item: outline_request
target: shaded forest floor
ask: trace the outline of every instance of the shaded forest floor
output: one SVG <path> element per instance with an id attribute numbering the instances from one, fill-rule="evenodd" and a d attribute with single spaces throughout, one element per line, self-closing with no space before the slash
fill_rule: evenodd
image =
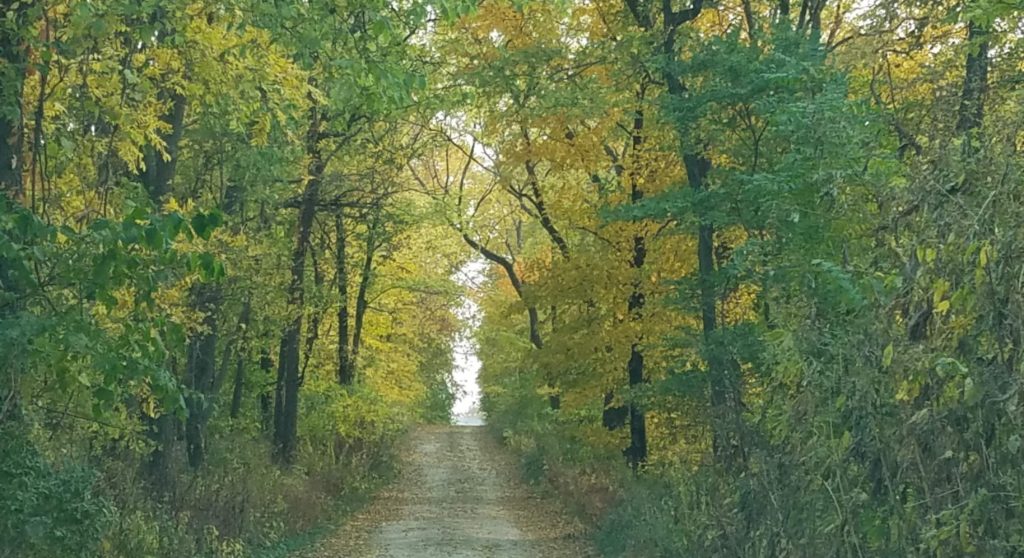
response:
<path id="1" fill-rule="evenodd" d="M 370 505 L 314 547 L 298 554 L 303 558 L 340 558 L 347 557 L 392 558 L 490 557 L 497 558 L 574 558 L 595 556 L 582 534 L 583 528 L 555 504 L 519 482 L 515 465 L 500 444 L 483 428 L 463 426 L 419 427 L 403 447 L 400 478 Z"/>

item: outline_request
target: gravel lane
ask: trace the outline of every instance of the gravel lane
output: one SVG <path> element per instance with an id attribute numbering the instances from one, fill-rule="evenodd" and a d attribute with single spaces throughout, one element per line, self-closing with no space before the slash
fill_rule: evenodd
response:
<path id="1" fill-rule="evenodd" d="M 580 527 L 549 501 L 538 497 L 535 491 L 518 483 L 514 467 L 506 453 L 484 428 L 467 426 L 422 427 L 412 434 L 403 452 L 401 476 L 397 483 L 384 493 L 365 511 L 354 517 L 314 549 L 302 555 L 311 558 L 576 558 L 594 556 L 582 540 Z"/>

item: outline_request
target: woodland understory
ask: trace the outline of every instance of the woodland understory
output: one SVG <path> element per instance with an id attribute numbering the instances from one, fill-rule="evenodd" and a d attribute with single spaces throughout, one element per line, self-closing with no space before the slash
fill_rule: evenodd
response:
<path id="1" fill-rule="evenodd" d="M 1024 2 L 1008 0 L 4 0 L 0 18 L 0 558 L 277 556 L 364 499 L 392 476 L 395 443 L 415 423 L 451 421 L 455 339 L 471 334 L 483 366 L 480 378 L 488 424 L 520 458 L 525 476 L 574 507 L 607 557 L 1024 557 L 1024 173 Z M 485 265 L 482 284 L 466 290 L 457 273 L 475 261 Z M 458 312 L 465 295 L 480 305 L 482 319 L 471 325 Z"/>

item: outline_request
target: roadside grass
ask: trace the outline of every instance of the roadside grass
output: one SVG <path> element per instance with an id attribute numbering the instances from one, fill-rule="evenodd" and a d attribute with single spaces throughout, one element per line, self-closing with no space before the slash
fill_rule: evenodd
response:
<path id="1" fill-rule="evenodd" d="M 394 482 L 397 477 L 397 467 L 392 467 L 386 473 L 376 476 L 368 485 L 339 496 L 334 501 L 329 512 L 311 528 L 280 540 L 266 547 L 254 549 L 248 554 L 248 558 L 294 558 L 302 555 L 301 553 L 312 548 L 331 533 L 340 528 L 354 515 L 366 507 L 382 489 Z"/>

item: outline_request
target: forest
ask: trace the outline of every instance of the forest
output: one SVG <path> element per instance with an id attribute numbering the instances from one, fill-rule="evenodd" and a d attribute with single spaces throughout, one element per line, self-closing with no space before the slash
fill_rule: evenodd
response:
<path id="1" fill-rule="evenodd" d="M 3 0 L 0 22 L 0 558 L 282 557 L 368 501 L 399 474 L 402 440 L 422 424 L 449 424 L 460 387 L 453 379 L 456 339 L 469 337 L 481 362 L 482 413 L 531 488 L 566 503 L 602 557 L 1024 557 L 1024 1 L 1005 0 Z M 458 280 L 459 269 L 481 268 L 476 286 Z M 478 321 L 458 311 L 467 296 L 480 308 Z"/>

